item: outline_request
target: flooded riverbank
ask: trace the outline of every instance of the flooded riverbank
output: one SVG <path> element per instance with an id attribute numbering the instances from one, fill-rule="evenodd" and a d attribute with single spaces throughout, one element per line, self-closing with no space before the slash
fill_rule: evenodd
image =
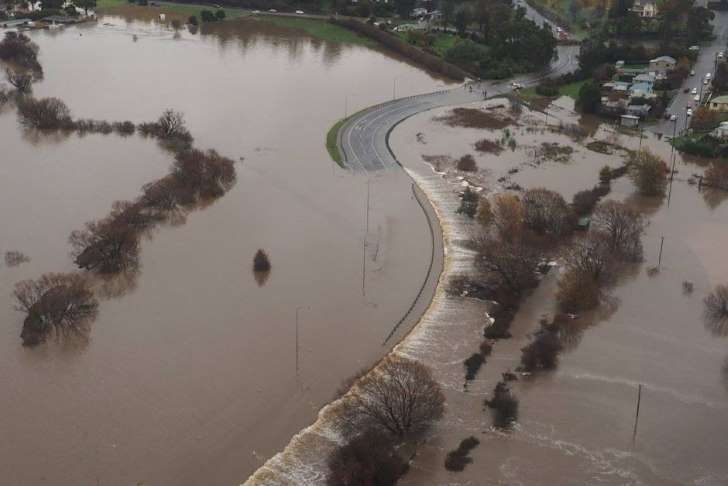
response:
<path id="1" fill-rule="evenodd" d="M 0 251 L 20 250 L 32 260 L 15 268 L 0 267 L 0 385 L 4 391 L 0 435 L 14 438 L 0 446 L 0 468 L 6 481 L 13 484 L 237 484 L 286 444 L 292 435 L 311 422 L 342 380 L 380 358 L 388 348 L 381 343 L 410 307 L 425 276 L 431 256 L 431 236 L 420 206 L 411 193 L 411 180 L 402 172 L 370 180 L 369 231 L 366 227 L 367 178 L 342 171 L 329 160 L 323 141 L 326 130 L 344 114 L 391 98 L 394 82 L 398 97 L 442 88 L 442 82 L 406 64 L 365 48 L 321 42 L 301 34 L 254 21 L 227 22 L 195 34 L 173 31 L 162 25 L 106 16 L 98 24 L 30 33 L 39 48 L 46 79 L 34 87 L 35 97 L 56 96 L 64 100 L 76 118 L 152 121 L 167 107 L 182 111 L 198 148 L 212 148 L 236 161 L 237 185 L 214 204 L 190 215 L 183 226 L 161 228 L 141 243 L 141 271 L 134 287 L 120 297 L 102 301 L 86 347 L 73 350 L 52 344 L 31 351 L 20 346 L 21 315 L 13 311 L 10 295 L 15 282 L 51 271 L 73 270 L 67 236 L 86 222 L 106 215 L 113 201 L 138 197 L 141 186 L 167 173 L 172 157 L 149 139 L 98 135 L 31 138 L 20 129 L 12 107 L 0 113 L 0 131 L 3 135 Z M 256 249 L 264 248 L 272 260 L 273 270 L 261 287 L 250 270 Z"/>
<path id="2" fill-rule="evenodd" d="M 627 177 L 614 182 L 607 199 L 622 200 L 643 210 L 651 222 L 644 237 L 645 262 L 612 290 L 613 308 L 598 312 L 563 352 L 557 371 L 522 378 L 512 387 L 520 402 L 519 420 L 511 432 L 493 429 L 490 415 L 483 403 L 504 372 L 518 367 L 521 350 L 543 314 L 554 315 L 555 271 L 547 276 L 536 291 L 526 299 L 511 327 L 512 339 L 499 341 L 476 379 L 463 391 L 463 360 L 476 351 L 483 334 L 485 302 L 439 293 L 428 315 L 399 349 L 432 367 L 447 392 L 448 410 L 427 445 L 421 448 L 403 484 L 723 484 L 728 478 L 728 470 L 721 458 L 728 452 L 721 438 L 728 429 L 724 415 L 728 405 L 725 371 L 728 341 L 702 320 L 702 298 L 728 275 L 728 268 L 719 248 L 725 243 L 728 206 L 686 182 L 691 173 L 702 173 L 702 167 L 678 158 L 678 171 L 668 204 L 640 198 Z M 641 138 L 572 114 L 570 103 L 561 100 L 549 110 L 549 118 L 542 113 L 524 111 L 513 125 L 495 130 L 448 127 L 439 119 L 452 111 L 448 108 L 420 114 L 401 124 L 391 135 L 392 149 L 437 206 L 450 242 L 446 272 L 450 277 L 472 274 L 472 254 L 461 242 L 469 237 L 472 221 L 455 214 L 464 177 L 493 193 L 515 183 L 524 188 L 545 187 L 560 192 L 566 198 L 595 184 L 602 165 L 620 166 L 623 155 L 598 153 L 586 147 L 594 139 L 633 150 L 646 146 L 669 161 L 670 145 L 649 135 Z M 443 466 L 446 453 L 471 434 L 481 440 L 464 472 L 448 472 Z M 482 138 L 502 139 L 506 128 L 515 142 L 512 153 L 507 144 L 501 155 L 476 153 L 473 145 Z M 538 161 L 534 154 L 546 142 L 572 147 L 568 161 Z M 447 172 L 447 160 L 454 160 L 467 153 L 474 154 L 478 169 L 475 174 Z M 638 384 L 643 384 L 640 420 L 635 443 L 632 438 Z M 665 237 L 660 272 L 649 276 L 646 269 L 657 265 L 661 237 Z M 445 161 L 440 174 L 433 173 L 432 160 Z M 685 280 L 695 285 L 692 294 L 682 293 Z M 482 102 L 465 108 L 483 108 Z"/>

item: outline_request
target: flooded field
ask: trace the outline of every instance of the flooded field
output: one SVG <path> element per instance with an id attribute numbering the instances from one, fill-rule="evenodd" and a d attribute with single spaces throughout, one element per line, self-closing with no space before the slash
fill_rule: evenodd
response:
<path id="1" fill-rule="evenodd" d="M 0 222 L 0 252 L 20 250 L 31 260 L 16 267 L 0 266 L 0 437 L 0 468 L 3 484 L 200 485 L 238 484 L 289 441 L 291 436 L 313 421 L 343 379 L 380 358 L 391 345 L 382 342 L 409 309 L 425 277 L 431 256 L 431 237 L 422 209 L 412 193 L 410 179 L 401 171 L 370 179 L 348 173 L 332 163 L 323 145 L 326 130 L 346 113 L 398 96 L 433 91 L 444 83 L 401 61 L 367 48 L 322 42 L 299 33 L 248 20 L 225 22 L 195 34 L 132 18 L 106 16 L 96 24 L 29 34 L 38 45 L 45 78 L 33 88 L 36 97 L 56 96 L 66 101 L 74 117 L 136 122 L 153 121 L 168 107 L 183 112 L 198 149 L 212 148 L 236 161 L 237 183 L 223 198 L 190 214 L 184 225 L 160 227 L 141 243 L 141 270 L 133 281 L 119 284 L 112 298 L 103 299 L 87 345 L 72 347 L 51 343 L 32 350 L 21 347 L 22 314 L 14 311 L 11 293 L 15 282 L 73 268 L 67 236 L 86 222 L 107 215 L 114 201 L 138 197 L 141 186 L 167 174 L 173 157 L 150 139 L 112 135 L 53 136 L 24 133 L 11 106 L 0 112 Z M 265 281 L 255 281 L 251 260 L 259 247 L 270 255 L 273 270 Z M 394 341 L 413 324 L 406 320 Z M 367 232 L 367 190 L 370 194 Z"/>
<path id="2" fill-rule="evenodd" d="M 640 197 L 626 176 L 614 182 L 608 198 L 620 200 L 641 209 L 650 220 L 644 239 L 645 262 L 622 277 L 611 293 L 611 306 L 578 318 L 582 325 L 562 353 L 557 370 L 521 377 L 512 387 L 520 402 L 518 421 L 511 432 L 495 429 L 484 402 L 504 372 L 518 367 L 521 347 L 527 344 L 542 315 L 556 312 L 554 296 L 559 269 L 550 273 L 524 302 L 511 327 L 512 339 L 499 340 L 476 378 L 465 392 L 463 361 L 477 349 L 482 337 L 486 305 L 475 299 L 451 296 L 440 289 L 427 316 L 397 350 L 431 365 L 447 392 L 447 412 L 432 436 L 419 452 L 402 484 L 525 485 L 573 484 L 718 485 L 728 482 L 727 443 L 723 439 L 728 431 L 728 338 L 724 327 L 705 324 L 702 299 L 719 283 L 726 283 L 728 262 L 724 255 L 728 232 L 728 205 L 725 194 L 702 191 L 686 182 L 690 174 L 703 172 L 701 164 L 677 158 L 677 173 L 669 199 L 659 202 Z M 401 124 L 392 134 L 391 147 L 437 207 L 449 247 L 444 279 L 472 273 L 473 254 L 462 243 L 474 233 L 473 221 L 456 213 L 459 193 L 466 182 L 494 193 L 516 184 L 524 188 L 544 187 L 561 192 L 568 201 L 575 192 L 594 186 L 600 167 L 621 165 L 624 151 L 611 148 L 649 148 L 669 161 L 670 145 L 650 134 L 626 133 L 574 114 L 572 103 L 562 98 L 545 113 L 524 111 L 514 115 L 504 99 L 462 107 L 489 111 L 514 121 L 496 129 L 451 127 L 446 122 L 453 109 L 440 109 L 418 115 Z M 448 472 L 444 467 L 445 455 L 471 434 L 480 440 L 463 472 Z M 501 153 L 478 153 L 474 145 L 484 138 L 503 141 Z M 466 173 L 454 169 L 455 160 L 468 153 L 474 155 L 478 171 Z M 542 143 L 558 143 L 564 158 L 547 160 Z M 634 443 L 633 430 L 638 386 L 643 385 L 639 422 Z M 595 140 L 609 143 L 611 155 L 590 150 Z M 659 272 L 646 272 L 657 265 L 663 236 L 664 244 Z M 693 293 L 683 291 L 684 280 L 693 283 Z"/>

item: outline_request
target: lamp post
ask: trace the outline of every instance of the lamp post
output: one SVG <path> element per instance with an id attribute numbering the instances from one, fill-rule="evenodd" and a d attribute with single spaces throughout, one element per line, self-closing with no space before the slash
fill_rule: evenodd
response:
<path id="1" fill-rule="evenodd" d="M 309 309 L 309 306 L 298 306 L 295 310 L 295 348 L 296 370 L 296 374 L 297 380 L 299 373 L 299 312 L 304 309 Z"/>
<path id="2" fill-rule="evenodd" d="M 392 100 L 395 100 L 396 98 L 396 86 L 397 78 L 393 78 L 393 87 L 392 96 Z"/>

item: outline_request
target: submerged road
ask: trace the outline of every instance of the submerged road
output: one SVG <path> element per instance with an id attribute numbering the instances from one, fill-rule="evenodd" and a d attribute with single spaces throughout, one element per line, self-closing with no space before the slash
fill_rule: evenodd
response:
<path id="1" fill-rule="evenodd" d="M 559 46 L 558 57 L 547 70 L 539 74 L 518 77 L 506 81 L 472 83 L 472 91 L 461 86 L 452 89 L 398 99 L 375 106 L 354 115 L 343 125 L 338 134 L 338 145 L 343 157 L 344 166 L 354 171 L 376 172 L 384 169 L 397 168 L 398 164 L 388 145 L 388 134 L 398 124 L 413 115 L 436 108 L 484 100 L 483 89 L 489 97 L 506 94 L 511 91 L 511 82 L 515 81 L 526 87 L 536 85 L 545 77 L 557 76 L 576 70 L 578 66 L 578 46 Z"/>

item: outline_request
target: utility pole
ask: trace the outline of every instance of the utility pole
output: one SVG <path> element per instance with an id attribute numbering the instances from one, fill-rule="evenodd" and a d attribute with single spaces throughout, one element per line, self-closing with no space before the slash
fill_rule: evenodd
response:
<path id="1" fill-rule="evenodd" d="M 396 98 L 396 84 L 397 78 L 393 78 L 393 87 L 392 96 L 392 100 L 395 100 Z"/>
<path id="2" fill-rule="evenodd" d="M 638 384 L 638 392 L 636 408 L 636 412 L 634 425 L 633 432 L 632 440 L 633 444 L 635 442 L 637 430 L 639 414 L 640 409 L 641 397 L 642 384 Z"/>
<path id="3" fill-rule="evenodd" d="M 299 370 L 299 314 L 300 310 L 305 309 L 309 309 L 309 306 L 298 306 L 295 310 L 295 351 L 296 373 L 296 377 L 298 380 Z"/>
<path id="4" fill-rule="evenodd" d="M 664 236 L 661 236 L 661 240 L 659 253 L 658 258 L 658 265 L 657 267 L 659 271 L 661 265 L 661 261 L 664 243 Z"/>

